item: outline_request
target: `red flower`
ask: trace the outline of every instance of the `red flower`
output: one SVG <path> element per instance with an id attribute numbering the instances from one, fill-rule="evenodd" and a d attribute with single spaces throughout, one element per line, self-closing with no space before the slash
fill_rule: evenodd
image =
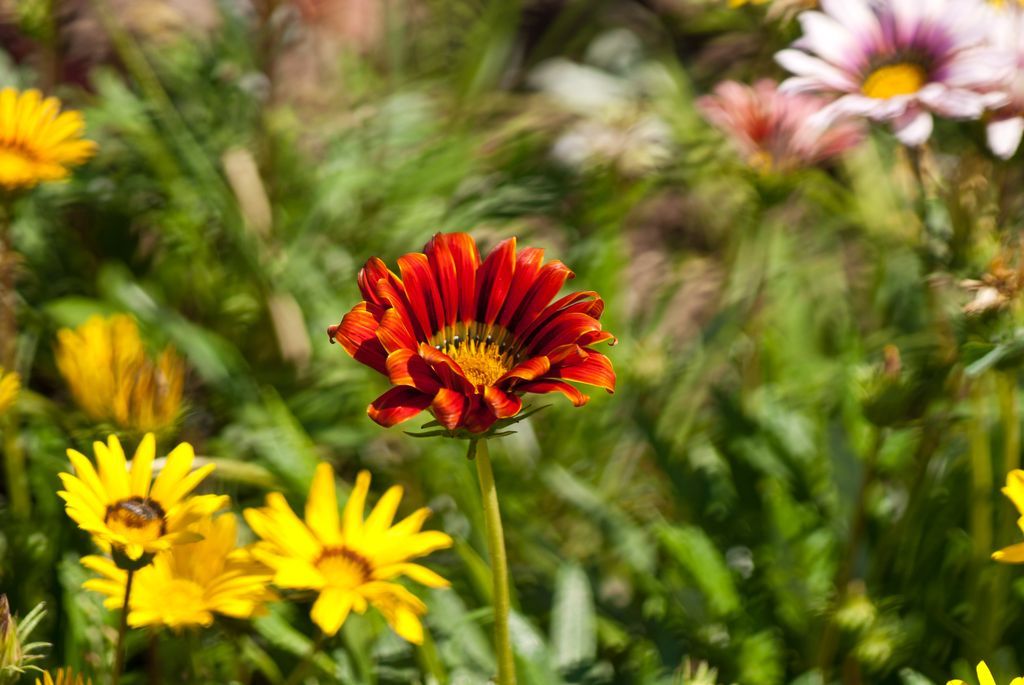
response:
<path id="1" fill-rule="evenodd" d="M 567 381 L 586 383 L 614 392 L 615 376 L 610 359 L 590 347 L 615 338 L 600 328 L 604 301 L 593 291 L 576 292 L 551 302 L 573 273 L 560 260 L 543 264 L 543 249 L 525 248 L 517 255 L 515 238 L 501 242 L 482 263 L 474 240 L 467 233 L 436 234 L 421 253 L 409 253 L 398 259 L 400 278 L 377 257 L 368 261 L 357 278 L 364 299 L 328 331 L 331 342 L 338 341 L 352 357 L 386 375 L 394 386 L 368 406 L 368 415 L 382 426 L 393 426 L 428 408 L 446 429 L 485 433 L 497 420 L 514 417 L 522 408 L 521 394 L 560 392 L 580 407 L 590 399 Z"/>

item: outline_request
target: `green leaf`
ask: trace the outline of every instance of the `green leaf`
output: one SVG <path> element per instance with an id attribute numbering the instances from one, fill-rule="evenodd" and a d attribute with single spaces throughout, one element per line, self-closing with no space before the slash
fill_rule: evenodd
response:
<path id="1" fill-rule="evenodd" d="M 597 634 L 593 594 L 589 580 L 584 570 L 578 564 L 566 564 L 560 568 L 556 577 L 551 624 L 551 641 L 555 665 L 560 669 L 564 670 L 595 660 L 597 651 Z"/>
<path id="2" fill-rule="evenodd" d="M 704 531 L 694 526 L 673 526 L 669 524 L 662 524 L 656 528 L 658 538 L 665 549 L 688 573 L 705 595 L 713 611 L 720 616 L 732 614 L 740 608 L 740 601 L 731 573 L 723 557 Z"/>

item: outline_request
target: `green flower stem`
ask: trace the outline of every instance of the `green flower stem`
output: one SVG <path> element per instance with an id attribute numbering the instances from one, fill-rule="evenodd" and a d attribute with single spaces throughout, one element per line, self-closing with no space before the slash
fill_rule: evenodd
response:
<path id="1" fill-rule="evenodd" d="M 125 643 L 128 627 L 128 621 L 130 597 L 135 570 L 127 570 L 127 575 L 119 629 L 115 657 L 115 663 L 112 681 L 112 685 L 118 685 L 124 667 L 125 659 Z"/>
<path id="2" fill-rule="evenodd" d="M 470 455 L 475 451 L 475 458 L 482 499 L 493 584 L 494 627 L 495 647 L 498 669 L 497 685 L 515 685 L 516 679 L 514 660 L 510 639 L 509 626 L 510 601 L 508 567 L 498 497 L 494 481 L 488 446 L 485 439 L 471 442 Z"/>
<path id="3" fill-rule="evenodd" d="M 323 631 L 318 629 L 308 652 L 296 666 L 285 682 L 285 685 L 298 685 L 307 674 L 314 662 L 314 660 L 321 649 L 325 638 Z"/>
<path id="4" fill-rule="evenodd" d="M 968 424 L 970 458 L 972 478 L 972 491 L 969 524 L 976 560 L 987 560 L 992 550 L 993 542 L 992 530 L 993 520 L 993 510 L 992 495 L 994 487 L 994 478 L 987 423 L 987 393 L 976 386 L 973 392 L 973 412 Z"/>

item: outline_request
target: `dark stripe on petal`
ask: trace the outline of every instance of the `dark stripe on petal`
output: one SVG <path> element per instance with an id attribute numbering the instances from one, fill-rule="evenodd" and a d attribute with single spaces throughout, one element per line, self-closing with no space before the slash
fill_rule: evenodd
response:
<path id="1" fill-rule="evenodd" d="M 513 237 L 501 242 L 493 249 L 479 269 L 476 287 L 476 320 L 486 324 L 493 324 L 510 289 L 515 269 L 515 261 L 516 239 Z"/>
<path id="2" fill-rule="evenodd" d="M 457 266 L 451 248 L 449 240 L 441 234 L 436 234 L 428 243 L 425 249 L 438 289 L 442 301 L 444 312 L 443 326 L 452 326 L 458 320 L 459 308 L 459 282 Z"/>
<path id="3" fill-rule="evenodd" d="M 443 328 L 445 315 L 443 306 L 427 256 L 421 253 L 409 253 L 398 259 L 401 276 L 412 309 L 423 329 L 431 335 Z"/>
<path id="4" fill-rule="evenodd" d="M 515 316 L 507 326 L 514 334 L 519 335 L 533 324 L 539 313 L 548 306 L 564 285 L 567 280 L 573 278 L 574 274 L 561 261 L 553 261 L 543 266 L 534 281 L 530 290 L 524 298 Z"/>
<path id="5" fill-rule="evenodd" d="M 544 253 L 543 249 L 529 247 L 521 250 L 516 259 L 514 274 L 511 284 L 497 320 L 499 325 L 508 328 L 521 303 L 534 284 L 540 271 Z"/>

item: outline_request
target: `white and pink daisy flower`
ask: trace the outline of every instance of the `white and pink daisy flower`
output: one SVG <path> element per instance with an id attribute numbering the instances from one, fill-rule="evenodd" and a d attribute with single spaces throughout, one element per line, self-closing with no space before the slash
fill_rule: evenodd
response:
<path id="1" fill-rule="evenodd" d="M 775 81 L 764 79 L 750 86 L 733 81 L 722 82 L 715 87 L 713 94 L 701 97 L 697 102 L 698 109 L 710 123 L 725 133 L 748 164 L 759 171 L 789 171 L 819 163 L 836 156 L 858 144 L 863 139 L 863 128 L 858 122 L 846 121 L 836 122 L 823 127 L 808 125 L 808 121 L 830 103 L 827 99 L 812 95 L 780 92 Z"/>
<path id="2" fill-rule="evenodd" d="M 988 144 L 993 153 L 1004 159 L 1012 157 L 1019 147 L 1024 131 L 1024 8 L 1018 3 L 993 4 L 998 8 L 992 11 L 991 25 L 991 40 L 995 47 L 1008 53 L 1011 57 L 1014 67 L 1008 81 L 1003 87 L 1009 98 L 1008 102 L 994 111 L 987 127 Z"/>
<path id="3" fill-rule="evenodd" d="M 959 119 L 977 119 L 988 109 L 1003 105 L 1009 98 L 1001 90 L 1014 68 L 1009 54 L 991 44 L 988 6 L 980 0 L 821 0 L 822 11 L 806 11 L 799 16 L 804 35 L 790 48 L 776 54 L 777 61 L 795 75 L 781 85 L 785 91 L 831 93 L 841 96 L 821 114 L 823 121 L 845 116 L 863 116 L 876 121 L 890 122 L 899 140 L 910 147 L 922 144 L 930 137 L 933 126 L 932 114 Z"/>

